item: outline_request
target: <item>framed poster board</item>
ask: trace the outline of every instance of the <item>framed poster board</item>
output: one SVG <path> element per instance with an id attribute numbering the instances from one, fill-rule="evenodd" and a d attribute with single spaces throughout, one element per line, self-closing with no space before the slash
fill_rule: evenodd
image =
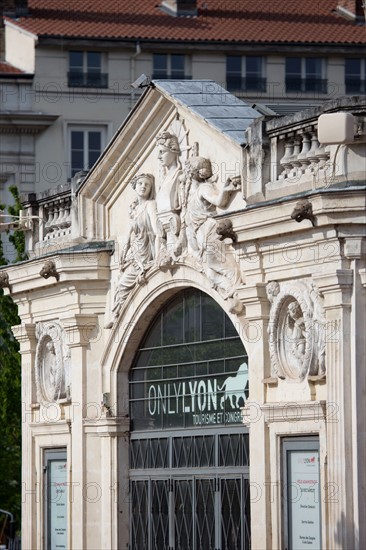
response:
<path id="1" fill-rule="evenodd" d="M 49 550 L 67 550 L 67 505 L 68 501 L 67 494 L 67 454 L 66 449 L 62 448 L 56 449 L 49 449 L 44 452 L 44 471 L 45 477 L 44 481 L 45 513 L 45 547 Z"/>
<path id="2" fill-rule="evenodd" d="M 282 439 L 282 493 L 283 515 L 283 529 L 284 549 L 289 550 L 322 550 L 321 531 L 321 501 L 319 455 L 319 439 L 312 437 L 292 438 Z"/>

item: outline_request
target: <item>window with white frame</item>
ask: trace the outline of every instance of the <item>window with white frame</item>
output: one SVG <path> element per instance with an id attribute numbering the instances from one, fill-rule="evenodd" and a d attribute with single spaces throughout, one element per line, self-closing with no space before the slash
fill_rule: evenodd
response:
<path id="1" fill-rule="evenodd" d="M 321 93 L 327 93 L 327 81 L 325 77 L 325 60 L 321 58 L 311 57 L 307 58 L 293 57 L 286 57 L 286 93 L 298 92 Z"/>
<path id="2" fill-rule="evenodd" d="M 69 87 L 108 87 L 108 76 L 106 72 L 103 72 L 103 67 L 105 64 L 104 56 L 101 52 L 91 51 L 69 51 L 69 62 L 68 83 Z"/>
<path id="3" fill-rule="evenodd" d="M 153 53 L 153 79 L 190 79 L 189 72 L 189 59 L 183 54 L 171 54 Z"/>
<path id="4" fill-rule="evenodd" d="M 264 77 L 265 63 L 265 59 L 261 56 L 246 56 L 228 55 L 226 59 L 226 75 L 227 89 L 230 91 L 257 92 L 266 92 L 266 78 Z"/>
<path id="5" fill-rule="evenodd" d="M 366 58 L 345 58 L 345 86 L 347 94 L 358 94 L 366 92 Z"/>
<path id="6" fill-rule="evenodd" d="M 70 164 L 71 168 L 70 173 L 72 178 L 78 171 L 87 171 L 93 166 L 99 157 L 105 145 L 106 137 L 106 128 L 102 126 L 69 126 L 69 146 Z"/>

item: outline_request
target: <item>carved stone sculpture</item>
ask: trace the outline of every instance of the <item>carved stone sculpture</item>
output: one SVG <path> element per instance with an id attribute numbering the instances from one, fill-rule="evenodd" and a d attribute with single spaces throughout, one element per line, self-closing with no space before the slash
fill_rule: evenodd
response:
<path id="1" fill-rule="evenodd" d="M 9 276 L 7 272 L 5 271 L 1 271 L 0 274 L 0 288 L 8 288 L 10 293 L 12 292 L 12 287 L 9 281 Z"/>
<path id="2" fill-rule="evenodd" d="M 55 277 L 58 282 L 59 280 L 59 274 L 57 270 L 56 266 L 54 262 L 50 260 L 46 261 L 42 268 L 40 272 L 40 274 L 44 279 L 48 279 L 50 277 Z"/>
<path id="3" fill-rule="evenodd" d="M 174 120 L 168 131 L 161 132 L 156 139 L 160 169 L 160 174 L 155 193 L 155 182 L 153 174 L 142 174 L 135 177 L 131 183 L 138 197 L 130 207 L 131 224 L 120 261 L 121 271 L 116 287 L 112 311 L 113 315 L 106 328 L 112 328 L 120 314 L 123 305 L 128 295 L 136 285 L 145 283 L 145 273 L 153 264 L 162 270 L 169 270 L 187 259 L 201 272 L 205 273 L 211 284 L 229 304 L 231 312 L 241 313 L 243 307 L 237 296 L 238 287 L 243 283 L 239 264 L 236 259 L 233 245 L 237 239 L 230 219 L 217 219 L 217 208 L 225 208 L 233 194 L 240 186 L 240 177 L 229 179 L 221 188 L 217 183 L 218 178 L 213 176 L 211 161 L 198 155 L 198 143 L 188 147 L 187 131 L 179 120 Z M 182 166 L 182 160 L 191 148 L 191 155 Z"/>
<path id="4" fill-rule="evenodd" d="M 288 381 L 296 382 L 301 381 L 308 375 L 316 375 L 323 376 L 325 372 L 325 316 L 322 297 L 318 289 L 313 283 L 309 284 L 299 281 L 292 283 L 285 283 L 281 285 L 273 281 L 267 284 L 267 295 L 271 303 L 269 330 L 269 340 L 272 374 Z"/>
<path id="5" fill-rule="evenodd" d="M 158 213 L 175 211 L 179 209 L 178 192 L 178 185 L 179 179 L 182 174 L 182 167 L 179 158 L 181 153 L 178 138 L 177 136 L 169 132 L 163 132 L 156 137 L 158 152 L 158 158 L 162 168 L 163 176 L 156 194 L 156 199 L 157 209 Z"/>
<path id="6" fill-rule="evenodd" d="M 37 400 L 42 403 L 54 402 L 63 399 L 70 399 L 71 395 L 70 376 L 70 350 L 66 344 L 64 332 L 60 324 L 55 321 L 50 323 L 38 323 L 36 331 L 37 340 L 35 380 L 37 395 Z"/>
<path id="7" fill-rule="evenodd" d="M 299 223 L 305 219 L 310 220 L 314 228 L 315 225 L 315 217 L 313 213 L 312 204 L 308 199 L 302 199 L 296 203 L 296 206 L 291 214 L 291 218 L 295 220 L 295 221 Z"/>
<path id="8" fill-rule="evenodd" d="M 210 160 L 202 157 L 193 157 L 187 162 L 185 186 L 181 186 L 181 202 L 183 206 L 182 213 L 186 230 L 188 253 L 192 255 L 201 266 L 213 286 L 217 289 L 224 299 L 232 298 L 233 302 L 230 308 L 238 312 L 241 303 L 234 297 L 238 287 L 242 282 L 240 268 L 235 258 L 232 243 L 236 241 L 236 236 L 232 228 L 231 220 L 217 220 L 213 217 L 217 214 L 216 208 L 226 206 L 232 193 L 237 189 L 232 180 L 228 179 L 221 190 L 216 186 L 216 181 L 213 177 L 212 168 Z"/>
<path id="9" fill-rule="evenodd" d="M 131 290 L 138 284 L 144 284 L 146 271 L 154 264 L 158 257 L 160 247 L 159 242 L 157 223 L 157 216 L 155 194 L 155 183 L 154 176 L 150 174 L 140 174 L 131 180 L 131 185 L 135 191 L 137 198 L 130 206 L 130 226 L 125 244 L 124 244 L 120 260 L 120 267 L 121 273 L 118 280 L 114 298 L 113 313 L 113 318 L 105 328 L 111 328 L 119 316 L 121 311 L 122 306 Z"/>

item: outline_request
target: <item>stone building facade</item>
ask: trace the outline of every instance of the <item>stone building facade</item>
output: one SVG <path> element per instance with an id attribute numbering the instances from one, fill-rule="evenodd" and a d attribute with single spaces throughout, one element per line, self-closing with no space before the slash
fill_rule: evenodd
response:
<path id="1" fill-rule="evenodd" d="M 13 330 L 21 346 L 23 386 L 23 549 L 38 548 L 213 548 L 363 548 L 365 544 L 365 366 L 365 103 L 361 98 L 343 99 L 286 118 L 266 117 L 211 81 L 171 82 L 154 80 L 86 178 L 75 181 L 71 189 L 29 197 L 24 206 L 29 221 L 27 235 L 29 260 L 0 270 L 2 284 L 18 304 L 21 324 Z M 320 145 L 320 126 L 329 128 L 333 121 L 319 116 L 337 115 L 337 128 L 351 120 L 344 138 L 336 131 Z"/>

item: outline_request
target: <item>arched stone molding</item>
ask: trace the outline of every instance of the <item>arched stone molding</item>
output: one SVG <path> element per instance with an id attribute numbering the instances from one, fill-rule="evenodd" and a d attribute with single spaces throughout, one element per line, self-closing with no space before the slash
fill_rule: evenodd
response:
<path id="1" fill-rule="evenodd" d="M 244 315 L 238 315 L 230 311 L 230 304 L 214 289 L 210 286 L 204 273 L 198 271 L 191 266 L 183 265 L 174 268 L 174 277 L 170 272 L 166 272 L 156 269 L 150 273 L 150 277 L 145 285 L 135 287 L 128 297 L 124 305 L 123 311 L 118 321 L 113 328 L 101 359 L 103 374 L 103 392 L 111 393 L 111 403 L 117 403 L 117 396 L 121 400 L 121 386 L 127 387 L 128 374 L 140 342 L 151 321 L 159 309 L 173 296 L 178 292 L 186 288 L 196 288 L 205 293 L 218 303 L 232 321 L 237 329 L 250 358 L 251 342 L 246 340 L 247 328 L 247 321 Z M 122 402 L 128 403 L 127 394 Z M 111 411 L 119 415 L 122 411 Z M 128 412 L 123 410 L 122 414 Z"/>
<path id="2" fill-rule="evenodd" d="M 127 425 L 129 410 L 129 373 L 142 339 L 147 330 L 158 311 L 172 298 L 181 291 L 188 288 L 194 288 L 203 292 L 217 302 L 236 327 L 246 349 L 250 360 L 250 353 L 245 337 L 245 328 L 247 321 L 243 315 L 239 316 L 230 312 L 230 304 L 221 296 L 219 292 L 210 286 L 204 273 L 198 271 L 191 266 L 184 265 L 175 267 L 172 272 L 168 271 L 164 272 L 157 268 L 149 272 L 149 277 L 145 285 L 135 287 L 129 295 L 118 320 L 111 331 L 107 333 L 109 337 L 104 354 L 101 359 L 102 371 L 102 392 L 110 394 L 110 415 L 126 421 L 125 426 L 127 431 Z M 121 548 L 128 544 L 129 538 L 129 525 L 127 520 L 129 516 L 129 473 L 128 469 L 129 445 L 129 438 L 126 432 L 109 443 L 111 460 L 116 466 L 118 489 L 118 500 L 112 502 L 110 494 L 103 507 L 103 518 L 108 521 L 108 510 L 111 510 L 110 517 L 114 516 L 117 510 L 119 515 L 118 532 L 114 536 L 118 537 L 118 543 Z M 103 445 L 108 445 L 106 440 Z"/>

